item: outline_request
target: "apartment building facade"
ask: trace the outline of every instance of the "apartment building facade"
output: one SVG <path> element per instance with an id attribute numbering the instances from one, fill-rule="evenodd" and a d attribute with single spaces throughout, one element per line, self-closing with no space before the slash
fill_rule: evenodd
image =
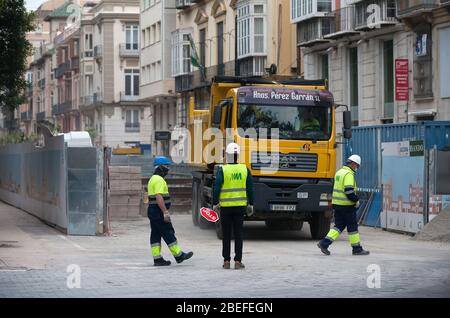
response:
<path id="1" fill-rule="evenodd" d="M 142 144 L 150 145 L 150 133 L 151 129 L 149 104 L 139 101 L 140 73 L 139 52 L 140 48 L 139 33 L 139 13 L 140 9 L 138 0 L 103 0 L 91 8 L 85 8 L 82 15 L 80 33 L 80 49 L 82 53 L 80 63 L 80 101 L 81 125 L 82 129 L 91 129 L 95 131 L 96 138 L 95 143 L 100 146 L 108 146 L 113 148 L 131 146 L 138 146 Z"/>
<path id="2" fill-rule="evenodd" d="M 95 144 L 99 146 L 108 146 L 112 148 L 150 144 L 151 127 L 149 103 L 139 101 L 140 77 L 139 49 L 140 51 L 139 0 L 96 0 L 94 1 L 67 1 L 45 16 L 45 20 L 49 26 L 49 34 L 48 41 L 43 43 L 41 49 L 32 63 L 30 69 L 33 74 L 33 84 L 29 92 L 29 106 L 21 114 L 24 124 L 34 128 L 29 131 L 34 133 L 39 123 L 47 121 L 64 132 L 79 130 L 91 130 L 95 136 Z"/>
<path id="3" fill-rule="evenodd" d="M 151 115 L 150 119 L 152 127 L 151 139 L 152 151 L 153 155 L 169 155 L 169 151 L 171 147 L 175 142 L 171 140 L 172 132 L 177 128 L 176 123 L 176 98 L 174 80 L 171 75 L 171 34 L 175 29 L 176 23 L 175 19 L 176 15 L 175 0 L 141 0 L 140 27 L 141 46 L 140 59 L 140 100 L 151 105 Z"/>
<path id="4" fill-rule="evenodd" d="M 177 8 L 176 29 L 172 34 L 172 75 L 175 79 L 175 90 L 177 94 L 177 125 L 186 125 L 186 116 L 190 97 L 194 96 L 196 109 L 204 109 L 208 108 L 211 81 L 214 76 L 260 77 L 269 75 L 269 70 L 272 65 L 272 72 L 278 75 L 293 76 L 298 73 L 295 42 L 295 28 L 289 24 L 289 1 L 279 0 L 181 0 L 176 2 Z M 191 61 L 192 56 L 196 59 L 195 66 Z"/>
<path id="5" fill-rule="evenodd" d="M 354 126 L 407 122 L 425 120 L 450 120 L 450 104 L 449 93 L 445 84 L 449 79 L 450 65 L 443 57 L 444 52 L 449 50 L 450 37 L 449 28 L 450 16 L 447 1 L 441 0 L 433 1 L 423 0 L 405 1 L 383 0 L 291 0 L 291 22 L 297 26 L 297 44 L 304 56 L 305 79 L 325 78 L 329 79 L 329 88 L 334 95 L 336 102 L 349 105 L 352 111 L 352 118 Z"/>

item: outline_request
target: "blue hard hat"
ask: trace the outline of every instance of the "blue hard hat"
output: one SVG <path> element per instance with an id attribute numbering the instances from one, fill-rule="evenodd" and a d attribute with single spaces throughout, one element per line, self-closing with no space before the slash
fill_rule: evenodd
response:
<path id="1" fill-rule="evenodd" d="M 170 165 L 171 163 L 170 159 L 166 158 L 168 157 L 162 156 L 158 156 L 154 158 L 154 164 L 155 166 L 164 165 Z"/>

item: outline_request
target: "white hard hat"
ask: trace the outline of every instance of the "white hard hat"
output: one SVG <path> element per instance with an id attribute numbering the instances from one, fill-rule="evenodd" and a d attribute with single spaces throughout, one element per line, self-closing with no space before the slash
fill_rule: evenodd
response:
<path id="1" fill-rule="evenodd" d="M 349 161 L 353 162 L 359 165 L 361 165 L 361 157 L 358 155 L 352 155 L 348 158 L 348 162 Z"/>
<path id="2" fill-rule="evenodd" d="M 227 145 L 226 149 L 226 153 L 229 154 L 240 154 L 240 148 L 238 144 L 234 143 L 231 143 Z"/>

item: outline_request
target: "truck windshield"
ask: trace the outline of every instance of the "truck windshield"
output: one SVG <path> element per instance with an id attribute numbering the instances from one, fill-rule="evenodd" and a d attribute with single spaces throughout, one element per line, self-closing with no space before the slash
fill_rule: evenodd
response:
<path id="1" fill-rule="evenodd" d="M 259 135 L 259 129 L 263 128 L 267 129 L 267 134 L 271 136 L 271 129 L 279 128 L 279 139 L 298 140 L 329 140 L 331 133 L 331 111 L 330 107 L 292 106 L 267 105 L 257 104 L 238 104 L 238 128 L 242 128 L 244 131 L 254 127 Z M 240 137 L 245 137 L 249 135 L 239 131 Z"/>

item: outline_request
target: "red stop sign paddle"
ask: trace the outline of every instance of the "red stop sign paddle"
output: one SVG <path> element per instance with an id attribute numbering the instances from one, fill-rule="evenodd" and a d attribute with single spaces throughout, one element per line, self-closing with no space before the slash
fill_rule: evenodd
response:
<path id="1" fill-rule="evenodd" d="M 205 207 L 202 207 L 200 210 L 200 214 L 207 220 L 214 223 L 218 221 L 220 219 L 215 211 Z"/>

